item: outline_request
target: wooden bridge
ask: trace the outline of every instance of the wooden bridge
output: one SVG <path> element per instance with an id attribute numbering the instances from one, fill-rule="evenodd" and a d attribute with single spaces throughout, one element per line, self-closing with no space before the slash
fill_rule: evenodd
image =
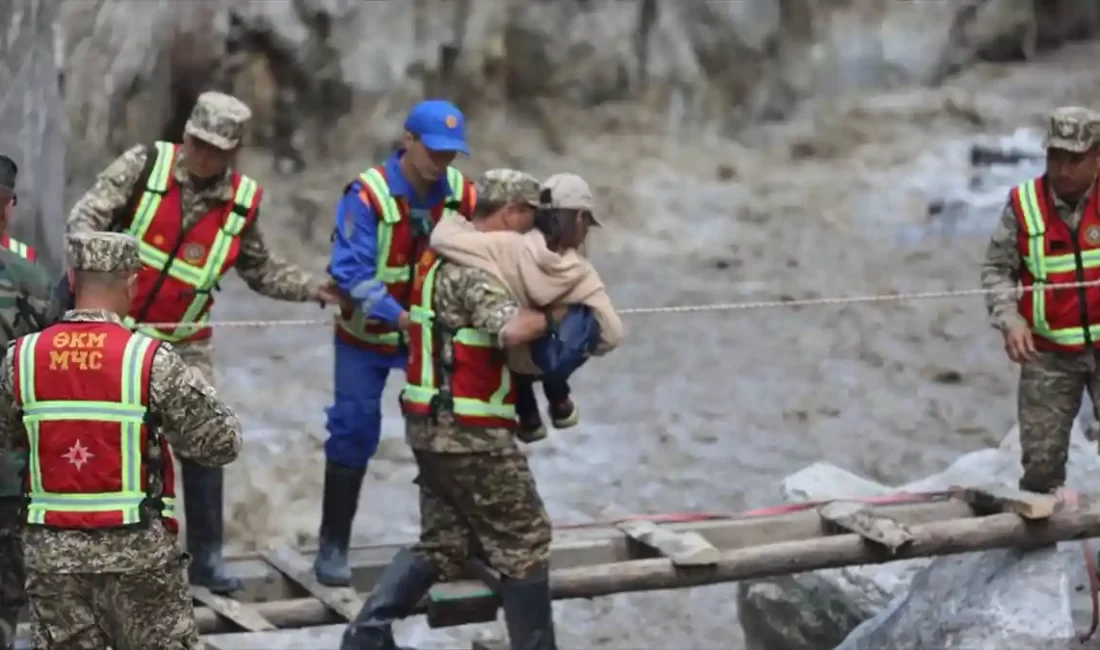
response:
<path id="1" fill-rule="evenodd" d="M 954 554 L 1001 547 L 1037 547 L 1060 541 L 1100 537 L 1100 500 L 1088 499 L 1075 511 L 1060 511 L 1053 497 L 988 486 L 930 494 L 898 495 L 874 500 L 801 503 L 731 516 L 703 516 L 694 521 L 673 521 L 661 516 L 556 530 L 552 553 L 551 591 L 555 599 L 589 598 L 617 593 L 685 588 L 853 565 L 879 564 L 904 559 Z M 312 572 L 313 551 L 278 547 L 259 553 L 228 558 L 228 573 L 243 580 L 243 589 L 231 598 L 219 597 L 202 588 L 192 588 L 198 625 L 212 648 L 221 636 L 344 623 L 354 618 L 382 570 L 402 546 L 394 545 L 353 547 L 348 558 L 353 570 L 353 588 L 331 588 L 318 584 Z M 418 608 L 435 628 L 494 621 L 498 617 L 497 575 L 484 564 L 471 563 L 467 580 L 436 585 Z"/>

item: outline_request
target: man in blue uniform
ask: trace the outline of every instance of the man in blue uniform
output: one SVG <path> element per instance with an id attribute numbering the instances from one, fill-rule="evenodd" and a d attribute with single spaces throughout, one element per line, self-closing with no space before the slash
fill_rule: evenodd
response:
<path id="1" fill-rule="evenodd" d="M 413 264 L 427 247 L 430 233 L 446 209 L 457 211 L 469 218 L 476 203 L 476 189 L 451 164 L 459 153 L 468 154 L 463 113 L 449 101 L 427 100 L 414 107 L 405 121 L 402 148 L 382 164 L 362 173 L 348 185 L 337 209 L 329 273 L 357 308 L 339 315 L 335 328 L 335 403 L 328 409 L 325 480 L 319 550 L 314 567 L 318 581 L 331 586 L 349 586 L 351 574 L 346 560 L 351 528 L 368 462 L 378 447 L 381 425 L 381 396 L 391 368 L 404 368 L 407 356 L 401 333 L 408 325 L 408 302 Z"/>

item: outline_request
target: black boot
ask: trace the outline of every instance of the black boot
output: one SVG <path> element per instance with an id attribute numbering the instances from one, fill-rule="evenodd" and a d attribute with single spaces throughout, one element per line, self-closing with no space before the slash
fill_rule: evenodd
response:
<path id="1" fill-rule="evenodd" d="M 557 650 L 556 644 L 548 572 L 545 570 L 535 575 L 521 579 L 503 579 L 501 586 L 501 597 L 510 643 L 511 650 Z"/>
<path id="2" fill-rule="evenodd" d="M 213 593 L 225 595 L 241 589 L 241 580 L 226 576 L 222 553 L 224 529 L 223 512 L 223 469 L 203 466 L 186 459 L 181 459 L 186 526 L 186 547 L 192 558 L 189 570 L 190 584 L 207 587 Z"/>
<path id="3" fill-rule="evenodd" d="M 393 622 L 411 615 L 416 605 L 436 581 L 437 571 L 431 563 L 419 557 L 408 549 L 402 549 L 383 572 L 373 590 L 354 621 L 346 628 L 339 650 L 397 650 L 392 631 Z"/>
<path id="4" fill-rule="evenodd" d="M 353 519 L 356 512 L 361 488 L 365 473 L 364 469 L 351 469 L 330 462 L 326 462 L 322 514 L 319 537 L 319 549 L 314 564 L 315 575 L 320 583 L 329 586 L 350 586 L 351 574 L 347 557 Z"/>

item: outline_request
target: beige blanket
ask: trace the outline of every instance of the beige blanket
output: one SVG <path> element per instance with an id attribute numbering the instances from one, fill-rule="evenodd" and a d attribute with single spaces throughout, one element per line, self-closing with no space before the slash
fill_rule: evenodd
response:
<path id="1" fill-rule="evenodd" d="M 542 234 L 537 231 L 522 234 L 511 231 L 481 232 L 463 218 L 448 216 L 439 223 L 433 231 L 430 243 L 442 256 L 456 263 L 485 270 L 501 281 L 523 307 L 542 309 L 574 304 L 585 304 L 591 308 L 601 330 L 601 342 L 594 354 L 603 355 L 620 344 L 623 334 L 623 325 L 612 304 L 600 277 L 589 261 L 575 251 L 559 254 L 549 250 Z M 537 375 L 541 373 L 531 360 L 529 347 L 523 346 L 509 351 L 509 365 L 518 372 Z"/>

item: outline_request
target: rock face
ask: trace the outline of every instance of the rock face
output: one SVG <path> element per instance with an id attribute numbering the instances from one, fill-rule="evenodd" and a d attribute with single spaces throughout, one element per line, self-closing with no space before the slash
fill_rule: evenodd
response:
<path id="1" fill-rule="evenodd" d="M 330 0 L 230 3 L 225 0 L 183 3 L 160 0 L 88 0 L 63 4 L 67 68 L 66 108 L 72 125 L 73 165 L 79 177 L 128 144 L 179 129 L 181 113 L 200 89 L 216 84 L 237 92 L 256 109 L 256 142 L 326 151 L 331 128 L 341 114 L 355 110 L 357 131 L 370 130 L 373 138 L 387 143 L 394 135 L 393 117 L 423 95 L 450 96 L 471 113 L 508 104 L 544 127 L 550 147 L 561 148 L 556 131 L 567 127 L 562 106 L 583 110 L 625 102 L 640 103 L 667 117 L 667 126 L 712 123 L 733 129 L 755 119 L 784 117 L 805 97 L 906 83 L 933 83 L 979 59 L 1011 60 L 1097 31 L 1096 1 L 1030 3 L 1011 0 L 955 0 L 933 3 L 883 3 L 878 0 L 759 0 L 719 3 L 703 0 L 618 2 L 611 0 L 534 1 L 518 0 L 420 0 L 400 3 Z"/>
<path id="2" fill-rule="evenodd" d="M 11 228 L 14 235 L 36 246 L 45 265 L 59 270 L 60 256 L 58 242 L 64 223 L 63 206 L 66 177 L 64 149 L 64 117 L 60 97 L 58 58 L 56 50 L 59 0 L 9 0 L 0 9 L 0 87 L 3 93 L 0 108 L 0 151 L 12 157 L 19 165 L 17 217 Z"/>
<path id="3" fill-rule="evenodd" d="M 982 639 L 999 648 L 992 636 L 934 636 L 938 625 L 974 630 L 973 634 L 991 634 L 1001 621 L 1029 608 L 1046 617 L 1050 626 L 1035 630 L 1043 639 L 1052 639 L 1056 648 L 1063 638 L 1058 631 L 1071 624 L 1068 593 L 1060 590 L 1067 576 L 1062 555 L 993 551 L 952 558 L 908 560 L 884 565 L 827 570 L 739 584 L 739 614 L 748 650 L 813 650 L 837 647 L 862 622 L 881 615 L 873 630 L 890 629 L 916 645 L 845 645 L 842 650 L 868 650 L 872 647 L 988 647 L 966 644 Z M 882 486 L 828 464 L 817 463 L 785 479 L 781 492 L 788 502 L 827 498 L 858 498 L 887 494 L 896 490 L 917 492 L 943 490 L 953 485 L 991 483 L 1015 485 L 1021 475 L 1018 430 L 1011 431 L 998 447 L 965 454 L 942 473 L 896 488 Z M 1100 458 L 1078 425 L 1073 429 L 1067 484 L 1081 490 L 1094 489 Z M 935 610 L 952 594 L 973 585 L 983 585 L 955 611 Z M 1006 641 L 1032 641 L 1018 636 L 1015 626 L 1005 623 Z M 889 636 L 885 631 L 866 637 L 876 642 Z M 1080 554 L 1077 546 L 1069 545 L 1064 553 Z M 913 594 L 904 604 L 896 599 Z M 894 614 L 882 614 L 889 606 Z"/>

